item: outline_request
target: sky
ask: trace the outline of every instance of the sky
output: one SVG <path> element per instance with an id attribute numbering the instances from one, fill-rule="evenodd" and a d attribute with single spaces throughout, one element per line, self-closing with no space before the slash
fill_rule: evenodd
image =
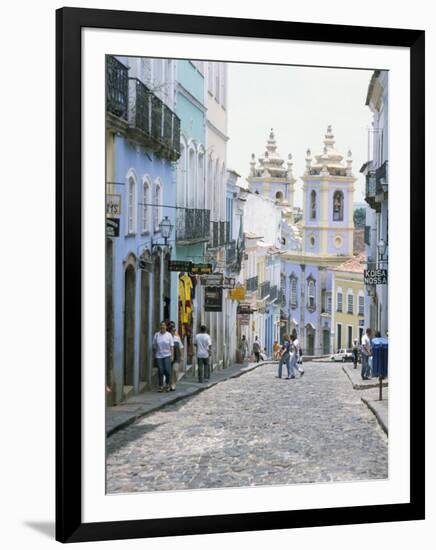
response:
<path id="1" fill-rule="evenodd" d="M 373 118 L 365 102 L 372 71 L 361 70 L 229 63 L 228 76 L 228 129 L 227 168 L 238 171 L 243 181 L 248 176 L 251 153 L 255 153 L 256 157 L 263 156 L 270 129 L 274 129 L 279 154 L 286 162 L 289 152 L 293 157 L 293 171 L 296 181 L 295 206 L 302 206 L 302 182 L 300 178 L 304 174 L 306 152 L 309 147 L 313 156 L 322 153 L 324 136 L 327 126 L 331 123 L 336 142 L 335 147 L 345 158 L 350 148 L 353 155 L 353 173 L 357 178 L 354 202 L 362 202 L 364 195 L 364 176 L 358 171 L 367 160 L 368 150 L 367 132 Z"/>

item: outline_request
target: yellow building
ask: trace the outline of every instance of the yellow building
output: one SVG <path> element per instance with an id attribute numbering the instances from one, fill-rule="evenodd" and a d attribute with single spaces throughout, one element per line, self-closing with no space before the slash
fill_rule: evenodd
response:
<path id="1" fill-rule="evenodd" d="M 332 276 L 332 336 L 331 349 L 335 351 L 346 348 L 352 348 L 355 338 L 360 342 L 364 329 L 364 285 L 363 280 L 364 260 L 364 256 L 361 254 L 350 259 L 338 267 L 330 269 Z"/>

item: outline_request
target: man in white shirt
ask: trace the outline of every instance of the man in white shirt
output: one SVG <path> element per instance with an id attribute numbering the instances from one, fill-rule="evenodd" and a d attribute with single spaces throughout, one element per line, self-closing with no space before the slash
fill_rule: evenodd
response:
<path id="1" fill-rule="evenodd" d="M 369 363 L 369 358 L 372 354 L 371 345 L 371 337 L 372 333 L 370 328 L 367 328 L 365 333 L 362 337 L 361 344 L 361 359 L 362 361 L 361 376 L 363 380 L 368 380 L 371 376 L 370 368 Z"/>
<path id="2" fill-rule="evenodd" d="M 200 333 L 195 336 L 194 344 L 196 348 L 197 352 L 198 380 L 200 383 L 203 382 L 203 376 L 205 380 L 209 380 L 210 376 L 210 370 L 209 359 L 211 351 L 212 343 L 210 335 L 205 331 L 207 330 L 205 325 L 201 325 L 200 329 Z"/>
<path id="3" fill-rule="evenodd" d="M 160 331 L 155 333 L 153 340 L 153 349 L 158 368 L 159 392 L 170 390 L 171 378 L 171 365 L 174 355 L 174 343 L 173 336 L 167 331 L 167 327 L 165 322 L 160 323 Z M 164 383 L 164 377 L 165 379 L 165 386 Z"/>

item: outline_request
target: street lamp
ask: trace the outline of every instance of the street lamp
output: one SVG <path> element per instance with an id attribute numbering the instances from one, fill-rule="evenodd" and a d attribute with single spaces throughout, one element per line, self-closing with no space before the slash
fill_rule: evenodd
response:
<path id="1" fill-rule="evenodd" d="M 173 227 L 170 220 L 169 220 L 168 216 L 165 216 L 161 221 L 159 224 L 159 230 L 164 240 L 164 245 L 167 246 Z M 151 245 L 152 249 L 162 246 L 162 243 L 152 241 Z"/>
<path id="2" fill-rule="evenodd" d="M 377 244 L 378 251 L 379 253 L 379 257 L 381 261 L 384 261 L 384 255 L 386 251 L 387 245 L 384 239 L 382 237 Z"/>
<path id="3" fill-rule="evenodd" d="M 171 234 L 173 227 L 170 220 L 169 220 L 168 216 L 165 216 L 163 220 L 159 223 L 159 227 L 161 234 L 164 239 L 165 243 L 165 247 L 167 244 L 167 242 Z"/>

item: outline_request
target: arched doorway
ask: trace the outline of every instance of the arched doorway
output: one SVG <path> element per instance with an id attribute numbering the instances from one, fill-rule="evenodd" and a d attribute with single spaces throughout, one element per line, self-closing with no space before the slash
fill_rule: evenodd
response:
<path id="1" fill-rule="evenodd" d="M 313 326 L 309 323 L 306 326 L 306 354 L 310 356 L 314 356 L 315 340 L 315 330 Z"/>
<path id="2" fill-rule="evenodd" d="M 153 322 L 152 331 L 154 333 L 159 329 L 160 317 L 161 294 L 160 285 L 161 263 L 160 253 L 153 256 L 153 298 L 152 309 L 153 313 L 152 318 L 152 324 Z"/>
<path id="3" fill-rule="evenodd" d="M 151 351 L 149 348 L 149 334 L 150 330 L 149 323 L 150 282 L 150 271 L 145 269 L 141 271 L 140 294 L 140 382 L 146 382 L 152 377 L 149 377 L 149 369 L 151 365 L 149 356 Z M 148 257 L 144 259 L 149 261 Z"/>
<path id="4" fill-rule="evenodd" d="M 134 386 L 134 355 L 135 333 L 135 296 L 136 274 L 135 268 L 131 265 L 128 265 L 125 270 L 124 315 L 124 386 Z"/>

